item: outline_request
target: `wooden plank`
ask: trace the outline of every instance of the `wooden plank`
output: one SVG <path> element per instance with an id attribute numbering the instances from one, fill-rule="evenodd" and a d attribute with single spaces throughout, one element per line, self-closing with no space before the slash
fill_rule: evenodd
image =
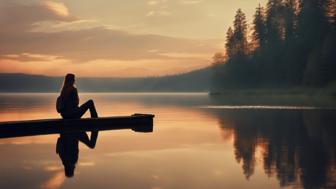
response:
<path id="1" fill-rule="evenodd" d="M 35 120 L 18 121 L 4 122 L 0 122 L 0 138 L 8 138 L 26 136 L 42 135 L 51 134 L 55 134 L 63 132 L 72 132 L 89 131 L 96 130 L 100 131 L 107 130 L 132 129 L 133 131 L 140 132 L 153 132 L 153 121 L 154 115 L 148 114 L 135 114 L 130 116 L 120 116 L 110 117 L 94 118 L 72 119 L 57 119 Z"/>

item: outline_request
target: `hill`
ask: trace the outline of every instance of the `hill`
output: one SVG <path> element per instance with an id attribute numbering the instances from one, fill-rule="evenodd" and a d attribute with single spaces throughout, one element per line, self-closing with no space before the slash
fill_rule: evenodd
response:
<path id="1" fill-rule="evenodd" d="M 85 77 L 77 79 L 77 86 L 81 92 L 156 92 L 154 91 L 161 92 L 206 92 L 210 89 L 211 67 L 201 69 L 181 74 L 168 76 L 158 77 L 134 78 L 91 78 Z M 0 73 L 0 92 L 58 92 L 63 82 L 63 77 L 55 77 L 40 75 L 33 75 L 18 73 Z"/>

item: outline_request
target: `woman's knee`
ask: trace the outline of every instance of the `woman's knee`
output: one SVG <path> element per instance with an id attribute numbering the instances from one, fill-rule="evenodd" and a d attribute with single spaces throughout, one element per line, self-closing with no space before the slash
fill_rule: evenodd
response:
<path id="1" fill-rule="evenodd" d="M 87 101 L 88 104 L 92 106 L 93 104 L 94 106 L 94 103 L 92 99 L 91 99 Z"/>
<path id="2" fill-rule="evenodd" d="M 94 149 L 96 145 L 97 144 L 89 144 L 89 147 L 90 149 Z"/>

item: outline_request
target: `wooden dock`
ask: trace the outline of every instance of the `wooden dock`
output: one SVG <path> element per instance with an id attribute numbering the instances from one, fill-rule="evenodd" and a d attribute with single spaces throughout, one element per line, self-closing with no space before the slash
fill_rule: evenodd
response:
<path id="1" fill-rule="evenodd" d="M 97 130 L 99 131 L 110 130 L 131 129 L 136 132 L 153 132 L 153 121 L 154 115 L 148 114 L 134 114 L 130 116 L 121 116 L 109 117 L 93 118 L 71 119 L 57 119 L 35 120 L 20 121 L 0 122 L 0 138 L 7 138 L 27 136 L 43 135 L 52 134 L 57 134 L 63 132 L 76 132 Z"/>

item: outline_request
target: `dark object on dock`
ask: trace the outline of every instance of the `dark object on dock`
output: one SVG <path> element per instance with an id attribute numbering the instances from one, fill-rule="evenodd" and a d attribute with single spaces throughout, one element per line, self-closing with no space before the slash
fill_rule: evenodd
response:
<path id="1" fill-rule="evenodd" d="M 153 132 L 153 121 L 154 115 L 148 114 L 134 114 L 130 116 L 119 116 L 111 117 L 93 118 L 71 119 L 58 119 L 36 120 L 22 121 L 0 122 L 0 138 L 7 138 L 25 136 L 43 135 L 50 134 L 55 134 L 63 132 L 68 132 L 89 131 L 96 130 L 100 131 L 105 130 L 110 130 L 131 129 L 136 132 Z"/>

